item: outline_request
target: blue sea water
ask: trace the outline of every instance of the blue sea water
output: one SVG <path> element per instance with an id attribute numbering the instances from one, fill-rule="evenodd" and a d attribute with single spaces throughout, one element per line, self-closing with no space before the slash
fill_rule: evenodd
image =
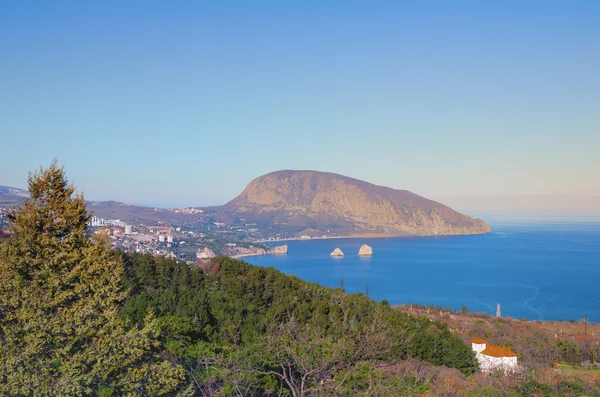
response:
<path id="1" fill-rule="evenodd" d="M 330 287 L 339 287 L 342 276 L 346 292 L 364 292 L 368 283 L 370 297 L 377 300 L 385 299 L 391 304 L 417 303 L 452 308 L 459 311 L 464 304 L 471 312 L 496 313 L 496 304 L 500 302 L 503 316 L 541 320 L 564 320 L 579 319 L 588 314 L 590 321 L 600 322 L 600 221 L 512 221 L 496 220 L 488 222 L 494 231 L 490 234 L 470 236 L 359 239 L 333 239 L 298 241 L 288 241 L 289 251 L 287 255 L 273 255 L 244 258 L 249 263 L 278 269 L 285 273 Z M 365 258 L 357 255 L 360 246 L 366 243 L 374 249 L 374 256 Z M 334 258 L 329 255 L 338 246 L 346 255 L 341 258 Z"/>

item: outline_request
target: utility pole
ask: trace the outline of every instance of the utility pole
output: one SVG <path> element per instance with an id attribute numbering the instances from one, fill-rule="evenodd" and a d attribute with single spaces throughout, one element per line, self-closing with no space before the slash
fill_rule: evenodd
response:
<path id="1" fill-rule="evenodd" d="M 587 330 L 588 318 L 587 313 L 584 318 L 585 332 L 584 332 L 587 336 Z"/>
<path id="2" fill-rule="evenodd" d="M 366 296 L 369 297 L 369 285 L 367 281 L 366 286 Z"/>
<path id="3" fill-rule="evenodd" d="M 497 303 L 496 317 L 499 318 L 501 317 L 501 307 L 499 303 Z"/>

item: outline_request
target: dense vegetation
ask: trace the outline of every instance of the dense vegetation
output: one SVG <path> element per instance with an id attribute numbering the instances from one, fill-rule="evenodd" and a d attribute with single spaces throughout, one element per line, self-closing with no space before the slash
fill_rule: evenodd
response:
<path id="1" fill-rule="evenodd" d="M 409 358 L 413 358 L 457 368 L 467 375 L 477 368 L 472 350 L 449 332 L 445 324 L 411 316 L 392 309 L 385 303 L 376 303 L 360 294 L 349 295 L 340 290 L 333 290 L 283 274 L 276 270 L 257 267 L 225 257 L 215 258 L 201 268 L 147 255 L 121 254 L 126 268 L 126 278 L 130 293 L 122 308 L 123 315 L 141 324 L 147 310 L 152 310 L 164 326 L 163 344 L 171 357 L 184 368 L 199 390 L 226 388 L 226 385 L 237 385 L 247 392 L 267 394 L 287 389 L 294 395 L 301 395 L 309 390 L 350 391 L 359 386 L 353 379 L 362 371 Z"/>
<path id="2" fill-rule="evenodd" d="M 264 269 L 226 258 L 219 258 L 200 268 L 153 256 L 128 255 L 112 251 L 103 237 L 87 235 L 88 213 L 83 199 L 66 180 L 64 170 L 54 162 L 49 168 L 30 175 L 28 183 L 31 197 L 9 215 L 11 237 L 2 241 L 0 252 L 0 393 L 4 395 L 89 395 L 132 394 L 164 395 L 179 392 L 186 394 L 278 394 L 303 395 L 327 390 L 345 393 L 365 387 L 361 377 L 374 378 L 369 384 L 397 387 L 398 379 L 373 380 L 380 375 L 373 369 L 381 364 L 412 357 L 457 367 L 467 374 L 475 369 L 473 354 L 440 323 L 433 323 L 397 312 L 384 303 L 377 304 L 360 295 L 348 295 L 286 276 L 272 269 Z"/>
<path id="3" fill-rule="evenodd" d="M 361 294 L 346 294 L 342 289 L 330 289 L 267 269 L 224 257 L 192 266 L 171 259 L 113 251 L 101 235 L 90 236 L 87 231 L 88 214 L 83 199 L 65 179 L 64 170 L 55 164 L 29 176 L 30 198 L 10 214 L 10 236 L 0 241 L 0 395 L 110 395 L 197 396 L 212 395 L 295 396 L 331 395 L 374 396 L 399 395 L 457 395 L 456 390 L 473 395 L 543 395 L 556 392 L 564 396 L 592 390 L 575 382 L 557 383 L 553 389 L 535 379 L 523 379 L 498 394 L 504 378 L 488 377 L 488 385 L 456 388 L 448 379 L 464 382 L 478 368 L 472 350 L 448 330 L 447 323 L 414 316 L 392 308 L 385 302 L 376 303 Z M 440 368 L 444 382 L 437 385 L 431 368 Z"/>
<path id="4" fill-rule="evenodd" d="M 122 395 L 163 394 L 176 391 L 184 381 L 183 369 L 160 355 L 160 346 L 157 339 L 161 328 L 151 312 L 146 313 L 143 327 L 134 326 L 119 315 L 119 309 L 128 292 L 123 286 L 124 263 L 113 256 L 102 239 L 90 239 L 86 233 L 88 217 L 83 197 L 74 195 L 74 188 L 66 182 L 63 170 L 53 163 L 49 168 L 30 175 L 28 183 L 31 197 L 11 213 L 9 218 L 12 235 L 0 244 L 0 395 L 82 395 L 118 393 Z"/>

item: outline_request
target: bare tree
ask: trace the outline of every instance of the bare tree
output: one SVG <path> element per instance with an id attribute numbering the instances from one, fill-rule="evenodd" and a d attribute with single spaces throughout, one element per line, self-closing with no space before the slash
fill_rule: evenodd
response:
<path id="1" fill-rule="evenodd" d="M 369 361 L 376 362 L 387 357 L 394 346 L 400 346 L 408 343 L 407 330 L 392 332 L 392 328 L 381 309 L 376 309 L 371 316 L 370 321 L 359 330 L 353 329 L 346 323 L 337 323 L 333 332 L 328 332 L 314 320 L 305 325 L 300 325 L 292 318 L 288 322 L 272 328 L 268 333 L 266 348 L 273 358 L 270 370 L 261 372 L 273 375 L 289 388 L 294 397 L 299 397 L 315 394 L 328 390 L 334 394 L 338 394 L 358 363 Z M 343 375 L 334 380 L 335 374 Z"/>

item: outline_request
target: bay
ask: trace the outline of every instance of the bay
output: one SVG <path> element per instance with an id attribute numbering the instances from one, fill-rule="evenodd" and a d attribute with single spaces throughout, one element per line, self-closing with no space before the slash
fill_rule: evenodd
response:
<path id="1" fill-rule="evenodd" d="M 360 239 L 335 239 L 271 242 L 269 246 L 289 244 L 288 255 L 272 255 L 243 258 L 249 263 L 274 268 L 305 280 L 336 288 L 343 278 L 344 289 L 350 293 L 366 293 L 367 283 L 369 296 L 376 300 L 387 300 L 391 305 L 413 303 L 440 306 L 457 310 L 464 306 L 471 312 L 495 313 L 499 302 L 504 316 L 537 320 L 577 320 L 588 314 L 590 321 L 600 322 L 600 221 L 532 220 L 528 221 L 496 219 L 488 222 L 494 231 L 490 234 L 469 236 L 419 237 Z M 375 254 L 371 257 L 359 257 L 357 253 L 362 244 L 370 244 Z M 334 258 L 329 255 L 335 248 L 340 248 L 346 255 L 341 258 Z"/>

